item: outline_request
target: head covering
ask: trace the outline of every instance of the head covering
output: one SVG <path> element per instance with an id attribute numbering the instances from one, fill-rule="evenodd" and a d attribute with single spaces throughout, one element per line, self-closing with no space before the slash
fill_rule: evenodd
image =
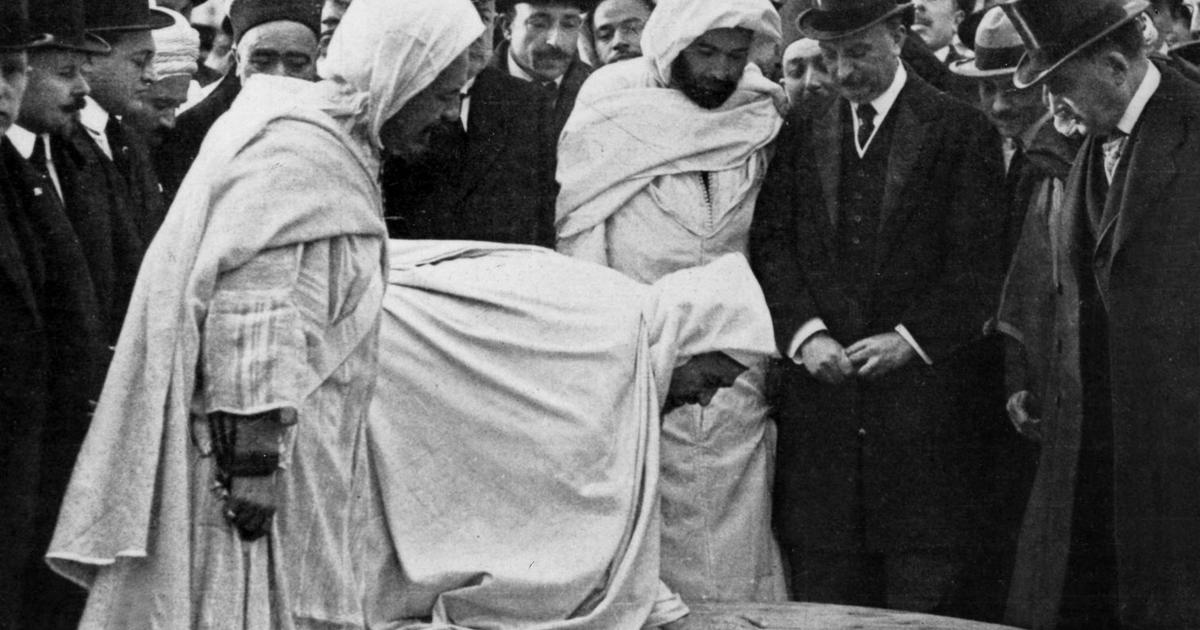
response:
<path id="1" fill-rule="evenodd" d="M 16 51 L 23 50 L 32 42 L 28 27 L 28 18 L 25 0 L 2 0 L 0 4 L 0 51 Z"/>
<path id="2" fill-rule="evenodd" d="M 115 32 L 149 30 L 164 28 L 173 24 L 173 20 L 164 11 L 150 5 L 144 0 L 87 0 L 84 9 L 85 24 L 88 31 L 102 32 Z M 59 0 L 35 0 L 35 3 L 55 4 Z"/>
<path id="3" fill-rule="evenodd" d="M 46 34 L 31 45 L 31 49 L 48 48 L 72 50 L 93 54 L 107 54 L 111 52 L 111 47 L 99 37 L 85 31 L 85 17 L 83 0 L 58 0 L 52 1 L 36 0 L 28 5 L 29 27 L 32 33 Z"/>
<path id="4" fill-rule="evenodd" d="M 975 51 L 975 58 L 953 63 L 950 68 L 955 74 L 975 78 L 983 78 L 1009 75 L 1015 72 L 1018 64 L 1024 53 L 1022 41 L 1011 21 L 1000 7 L 994 7 L 984 12 L 982 17 L 979 21 L 968 46 Z M 964 45 L 969 40 L 963 39 Z"/>
<path id="5" fill-rule="evenodd" d="M 199 34 L 180 13 L 168 9 L 160 9 L 173 18 L 174 24 L 167 28 L 154 30 L 152 34 L 155 46 L 155 55 L 153 61 L 156 74 L 159 78 L 181 75 L 192 76 L 198 71 L 198 61 L 200 42 Z"/>
<path id="6" fill-rule="evenodd" d="M 907 20 L 911 18 L 913 6 L 911 2 L 902 2 L 898 3 L 894 0 L 814 0 L 813 7 L 800 14 L 797 20 L 800 31 L 806 37 L 817 40 L 826 40 L 839 38 L 863 31 L 895 15 L 905 15 Z"/>
<path id="7" fill-rule="evenodd" d="M 656 6 L 645 26 L 641 41 L 643 56 L 652 60 L 662 86 L 670 83 L 671 66 L 680 53 L 706 32 L 722 28 L 741 28 L 749 30 L 754 34 L 750 59 L 758 58 L 763 49 L 773 49 L 782 39 L 779 14 L 769 0 L 662 0 Z"/>
<path id="8" fill-rule="evenodd" d="M 575 6 L 583 13 L 589 13 L 603 0 L 497 0 L 496 5 L 496 12 L 501 13 L 508 12 L 518 4 L 544 5 L 555 4 L 559 4 Z"/>
<path id="9" fill-rule="evenodd" d="M 1016 0 L 1000 5 L 1008 15 L 1024 42 L 1027 51 L 1014 76 L 1014 85 L 1022 88 L 1034 85 L 1047 77 L 1064 63 L 1125 24 L 1133 20 L 1150 6 L 1148 0 L 1072 0 L 1068 2 L 1053 2 L 1041 0 Z"/>
<path id="10" fill-rule="evenodd" d="M 405 11 L 398 11 L 395 3 L 388 0 L 355 0 L 348 9 L 331 40 L 326 58 L 319 70 L 323 78 L 346 84 L 368 95 L 367 109 L 369 137 L 377 148 L 382 148 L 380 133 L 384 123 L 398 112 L 404 104 L 433 82 L 436 77 L 482 33 L 483 26 L 474 7 L 466 0 L 404 0 Z M 396 19 L 395 14 L 400 13 L 406 16 L 427 12 L 438 14 L 438 18 L 424 20 Z"/>
<path id="11" fill-rule="evenodd" d="M 229 19 L 232 25 L 234 42 L 238 42 L 246 32 L 255 27 L 265 23 L 277 21 L 290 21 L 298 23 L 312 31 L 315 37 L 320 38 L 320 16 L 322 4 L 319 0 L 233 0 L 229 10 Z"/>

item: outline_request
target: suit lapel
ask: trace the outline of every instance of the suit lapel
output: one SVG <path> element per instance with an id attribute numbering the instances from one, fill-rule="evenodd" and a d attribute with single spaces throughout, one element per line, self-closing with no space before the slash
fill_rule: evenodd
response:
<path id="1" fill-rule="evenodd" d="M 1106 204 L 1105 218 L 1096 251 L 1097 256 L 1107 249 L 1110 259 L 1128 239 L 1131 233 L 1137 226 L 1145 209 L 1158 206 L 1179 171 L 1176 155 L 1189 136 L 1185 118 L 1195 114 L 1172 105 L 1173 99 L 1162 93 L 1170 88 L 1168 74 L 1164 73 L 1160 90 L 1148 104 L 1142 115 L 1140 129 L 1136 129 L 1126 149 L 1128 162 L 1124 169 L 1123 185 L 1118 189 L 1111 190 Z"/>
<path id="2" fill-rule="evenodd" d="M 501 84 L 486 70 L 478 76 L 471 95 L 471 105 L 468 117 L 468 138 L 462 174 L 454 193 L 454 204 L 461 203 L 482 181 L 502 151 L 508 139 Z"/>
<path id="3" fill-rule="evenodd" d="M 928 123 L 920 119 L 909 100 L 920 95 L 913 93 L 913 80 L 912 78 L 901 92 L 893 108 L 891 115 L 895 116 L 888 161 L 885 188 L 880 210 L 880 233 L 884 231 L 892 215 L 899 206 L 906 186 L 920 157 L 921 149 L 926 139 Z"/>
<path id="4" fill-rule="evenodd" d="M 18 288 L 24 301 L 36 318 L 40 316 L 31 280 L 21 253 L 16 215 L 22 210 L 14 206 L 22 196 L 15 189 L 23 183 L 19 168 L 22 159 L 7 138 L 3 137 L 0 141 L 0 168 L 4 169 L 3 185 L 8 189 L 0 193 L 0 266 Z"/>
<path id="5" fill-rule="evenodd" d="M 840 209 L 839 201 L 841 170 L 842 119 L 845 101 L 839 97 L 815 125 L 813 141 L 818 167 L 829 223 L 835 230 L 838 224 Z"/>

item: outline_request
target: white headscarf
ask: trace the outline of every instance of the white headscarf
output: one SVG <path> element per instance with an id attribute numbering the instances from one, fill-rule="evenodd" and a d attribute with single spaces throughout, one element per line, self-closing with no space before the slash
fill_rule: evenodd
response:
<path id="1" fill-rule="evenodd" d="M 681 52 L 707 31 L 722 28 L 743 28 L 754 32 L 750 59 L 759 59 L 760 48 L 772 48 L 782 41 L 780 16 L 769 0 L 660 0 L 647 23 L 641 41 L 643 55 L 652 59 L 662 85 L 670 84 L 672 64 Z"/>
<path id="2" fill-rule="evenodd" d="M 469 0 L 355 0 L 344 15 L 330 43 L 327 55 L 320 68 L 322 78 L 346 84 L 366 95 L 369 137 L 378 149 L 382 147 L 379 136 L 382 125 L 430 83 L 483 32 L 483 25 Z M 420 20 L 411 19 L 416 13 L 428 17 Z"/>
<path id="3" fill-rule="evenodd" d="M 158 79 L 179 75 L 192 76 L 197 72 L 200 43 L 199 34 L 182 15 L 175 11 L 165 8 L 158 8 L 159 11 L 170 15 L 175 22 L 172 26 L 151 31 L 155 46 L 154 66 Z"/>

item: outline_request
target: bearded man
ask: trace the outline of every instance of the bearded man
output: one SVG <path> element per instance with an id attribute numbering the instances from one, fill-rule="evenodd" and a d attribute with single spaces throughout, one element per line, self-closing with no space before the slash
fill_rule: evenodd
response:
<path id="1" fill-rule="evenodd" d="M 602 67 L 587 83 L 560 140 L 558 177 L 562 187 L 557 203 L 558 251 L 604 265 L 649 284 L 671 272 L 703 264 L 725 253 L 744 253 L 769 145 L 780 128 L 787 101 L 780 86 L 766 79 L 749 60 L 753 51 L 779 43 L 779 16 L 767 0 L 666 0 L 657 6 L 643 33 L 643 58 Z M 782 595 L 778 560 L 769 526 L 768 492 L 774 437 L 764 396 L 764 368 L 757 364 L 730 389 L 719 393 L 708 406 L 686 405 L 665 417 L 663 444 L 663 579 L 686 598 L 769 601 Z"/>
<path id="2" fill-rule="evenodd" d="M 217 123 L 149 253 L 109 377 L 62 510 L 48 558 L 55 569 L 91 590 L 81 628 L 362 628 L 362 576 L 358 569 L 359 491 L 368 472 L 363 434 L 375 378 L 377 333 L 384 286 L 382 263 L 385 235 L 377 178 L 380 150 L 417 153 L 433 124 L 457 116 L 457 93 L 466 78 L 467 48 L 483 28 L 467 0 L 356 0 L 331 43 L 323 82 L 260 75 L 248 80 L 232 110 Z"/>

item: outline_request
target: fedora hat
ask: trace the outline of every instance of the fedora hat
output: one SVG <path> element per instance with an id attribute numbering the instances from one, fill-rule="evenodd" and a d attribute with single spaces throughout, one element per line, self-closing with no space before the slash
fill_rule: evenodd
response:
<path id="1" fill-rule="evenodd" d="M 956 62 L 950 66 L 951 71 L 959 75 L 974 78 L 985 78 L 1010 75 L 1014 73 L 1025 52 L 1023 42 L 1012 23 L 1000 7 L 994 7 L 985 11 L 973 14 L 981 17 L 974 20 L 974 27 L 967 32 L 960 25 L 959 36 L 969 35 L 970 39 L 962 39 L 963 44 L 974 50 L 976 56 L 972 59 Z"/>
<path id="2" fill-rule="evenodd" d="M 29 45 L 29 49 L 33 50 L 45 48 L 72 50 L 93 54 L 109 54 L 112 48 L 102 39 L 85 31 L 83 0 L 34 0 L 28 4 L 29 32 L 42 34 Z"/>
<path id="3" fill-rule="evenodd" d="M 911 16 L 913 8 L 912 2 L 898 2 L 894 0 L 814 0 L 811 7 L 800 14 L 797 19 L 797 25 L 804 37 L 820 41 L 839 38 L 863 31 L 895 15 Z"/>
<path id="4" fill-rule="evenodd" d="M 110 32 L 152 30 L 172 26 L 175 22 L 170 15 L 150 6 L 145 0 L 87 0 L 84 13 L 85 24 L 88 31 L 103 33 Z M 49 0 L 34 0 L 38 2 L 45 2 Z"/>
<path id="5" fill-rule="evenodd" d="M 1133 20 L 1150 6 L 1148 0 L 1072 0 L 1066 1 L 1030 0 L 1015 0 L 1001 5 L 1024 42 L 1026 53 L 1019 64 L 1014 77 L 1014 84 L 1020 88 L 1029 87 L 1045 79 L 1063 64 L 1109 34 Z"/>

